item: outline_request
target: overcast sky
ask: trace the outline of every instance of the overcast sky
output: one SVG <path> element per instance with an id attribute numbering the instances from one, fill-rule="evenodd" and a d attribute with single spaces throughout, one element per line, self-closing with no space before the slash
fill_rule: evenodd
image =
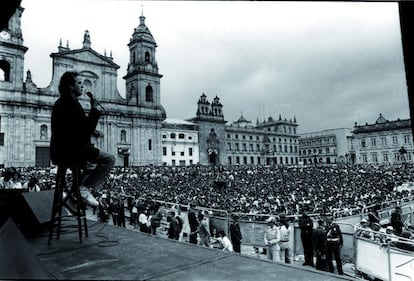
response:
<path id="1" fill-rule="evenodd" d="M 198 98 L 204 92 L 210 102 L 217 95 L 222 102 L 225 120 L 232 122 L 243 116 L 254 123 L 270 116 L 291 119 L 295 116 L 299 125 L 298 132 L 303 133 L 335 128 L 353 127 L 355 121 L 359 124 L 374 123 L 380 112 L 388 120 L 409 118 L 408 99 L 405 78 L 397 3 L 329 2 L 301 2 L 177 1 L 67 0 L 22 0 L 22 5 L 25 9 L 22 18 L 24 45 L 29 48 L 25 56 L 25 70 L 31 69 L 33 81 L 40 87 L 45 87 L 51 82 L 52 60 L 49 55 L 57 50 L 60 38 L 65 46 L 68 39 L 70 49 L 80 49 L 82 45 L 84 31 L 89 30 L 93 49 L 102 54 L 112 52 L 114 60 L 121 67 L 118 71 L 118 90 L 124 96 L 125 90 L 124 77 L 129 58 L 128 42 L 134 30 L 139 24 L 142 6 L 146 24 L 157 43 L 156 56 L 161 78 L 161 102 L 169 118 L 185 119 L 195 116 Z"/>

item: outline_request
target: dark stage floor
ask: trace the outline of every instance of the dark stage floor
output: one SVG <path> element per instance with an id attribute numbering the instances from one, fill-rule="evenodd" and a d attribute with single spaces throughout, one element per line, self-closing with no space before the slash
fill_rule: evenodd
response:
<path id="1" fill-rule="evenodd" d="M 275 263 L 258 258 L 228 253 L 215 249 L 204 248 L 184 242 L 174 241 L 159 237 L 149 235 L 126 229 L 89 220 L 89 237 L 79 244 L 77 229 L 67 227 L 71 225 L 75 225 L 75 221 L 67 221 L 65 231 L 59 240 L 54 239 L 49 247 L 47 234 L 26 240 L 36 256 L 44 266 L 50 279 L 69 280 L 192 280 L 252 280 L 256 281 L 267 280 L 281 280 L 285 281 L 294 280 L 356 280 L 351 278 L 317 271 L 309 267 L 293 266 Z"/>

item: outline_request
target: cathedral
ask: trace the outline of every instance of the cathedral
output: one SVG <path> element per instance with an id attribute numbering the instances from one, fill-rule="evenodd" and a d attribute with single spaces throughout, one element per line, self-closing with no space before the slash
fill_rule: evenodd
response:
<path id="1" fill-rule="evenodd" d="M 65 46 L 60 42 L 56 52 L 51 54 L 53 70 L 53 75 L 49 85 L 45 88 L 37 87 L 28 70 L 24 81 L 24 56 L 28 48 L 24 45 L 21 18 L 25 8 L 19 7 L 9 21 L 7 27 L 0 32 L 0 167 L 50 166 L 50 157 L 49 153 L 51 108 L 58 97 L 58 86 L 61 75 L 67 71 L 78 71 L 81 75 L 85 92 L 92 92 L 101 103 L 104 111 L 97 127 L 103 136 L 93 140 L 96 146 L 115 155 L 117 159 L 117 165 L 160 165 L 162 160 L 161 140 L 162 122 L 167 116 L 160 102 L 160 80 L 162 76 L 158 71 L 156 56 L 156 43 L 149 29 L 145 24 L 145 17 L 141 14 L 139 25 L 134 29 L 128 45 L 130 54 L 127 72 L 124 77 L 126 85 L 126 98 L 122 97 L 117 90 L 117 71 L 120 67 L 113 61 L 112 55 L 100 54 L 93 49 L 89 32 L 85 31 L 82 49 L 70 49 L 69 44 Z M 82 95 L 81 102 L 85 109 L 89 108 L 89 99 Z"/>

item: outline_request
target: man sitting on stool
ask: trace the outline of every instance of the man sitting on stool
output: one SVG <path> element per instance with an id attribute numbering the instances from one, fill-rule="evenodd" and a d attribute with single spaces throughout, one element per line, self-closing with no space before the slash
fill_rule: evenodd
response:
<path id="1" fill-rule="evenodd" d="M 61 165 L 67 167 L 77 166 L 82 168 L 85 167 L 87 162 L 96 164 L 95 168 L 91 171 L 80 187 L 80 191 L 83 201 L 89 205 L 94 207 L 98 206 L 98 202 L 91 193 L 90 190 L 99 187 L 103 182 L 110 169 L 114 166 L 115 158 L 113 155 L 95 148 L 91 142 L 91 137 L 95 132 L 98 121 L 101 114 L 98 108 L 99 102 L 89 94 L 91 107 L 89 115 L 86 115 L 84 110 L 79 102 L 78 98 L 82 95 L 83 87 L 82 79 L 79 72 L 64 72 L 60 80 L 59 89 L 60 96 L 55 103 L 52 110 L 51 123 L 51 137 L 50 150 L 52 163 L 56 165 Z"/>

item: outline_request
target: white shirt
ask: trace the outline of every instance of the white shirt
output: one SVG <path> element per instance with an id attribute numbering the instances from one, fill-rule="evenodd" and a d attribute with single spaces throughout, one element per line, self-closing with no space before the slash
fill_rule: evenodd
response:
<path id="1" fill-rule="evenodd" d="M 283 224 L 280 228 L 281 238 L 281 242 L 284 242 L 289 241 L 290 231 L 290 227 L 289 229 L 284 225 Z"/>
<path id="2" fill-rule="evenodd" d="M 147 218 L 146 214 L 142 213 L 139 215 L 139 223 L 143 224 L 147 224 L 148 220 L 148 216 Z"/>
<path id="3" fill-rule="evenodd" d="M 231 242 L 228 237 L 224 236 L 225 237 L 220 237 L 216 239 L 219 240 L 223 247 L 223 250 L 227 250 L 227 251 L 231 252 L 235 251 L 233 250 L 233 246 Z"/>

